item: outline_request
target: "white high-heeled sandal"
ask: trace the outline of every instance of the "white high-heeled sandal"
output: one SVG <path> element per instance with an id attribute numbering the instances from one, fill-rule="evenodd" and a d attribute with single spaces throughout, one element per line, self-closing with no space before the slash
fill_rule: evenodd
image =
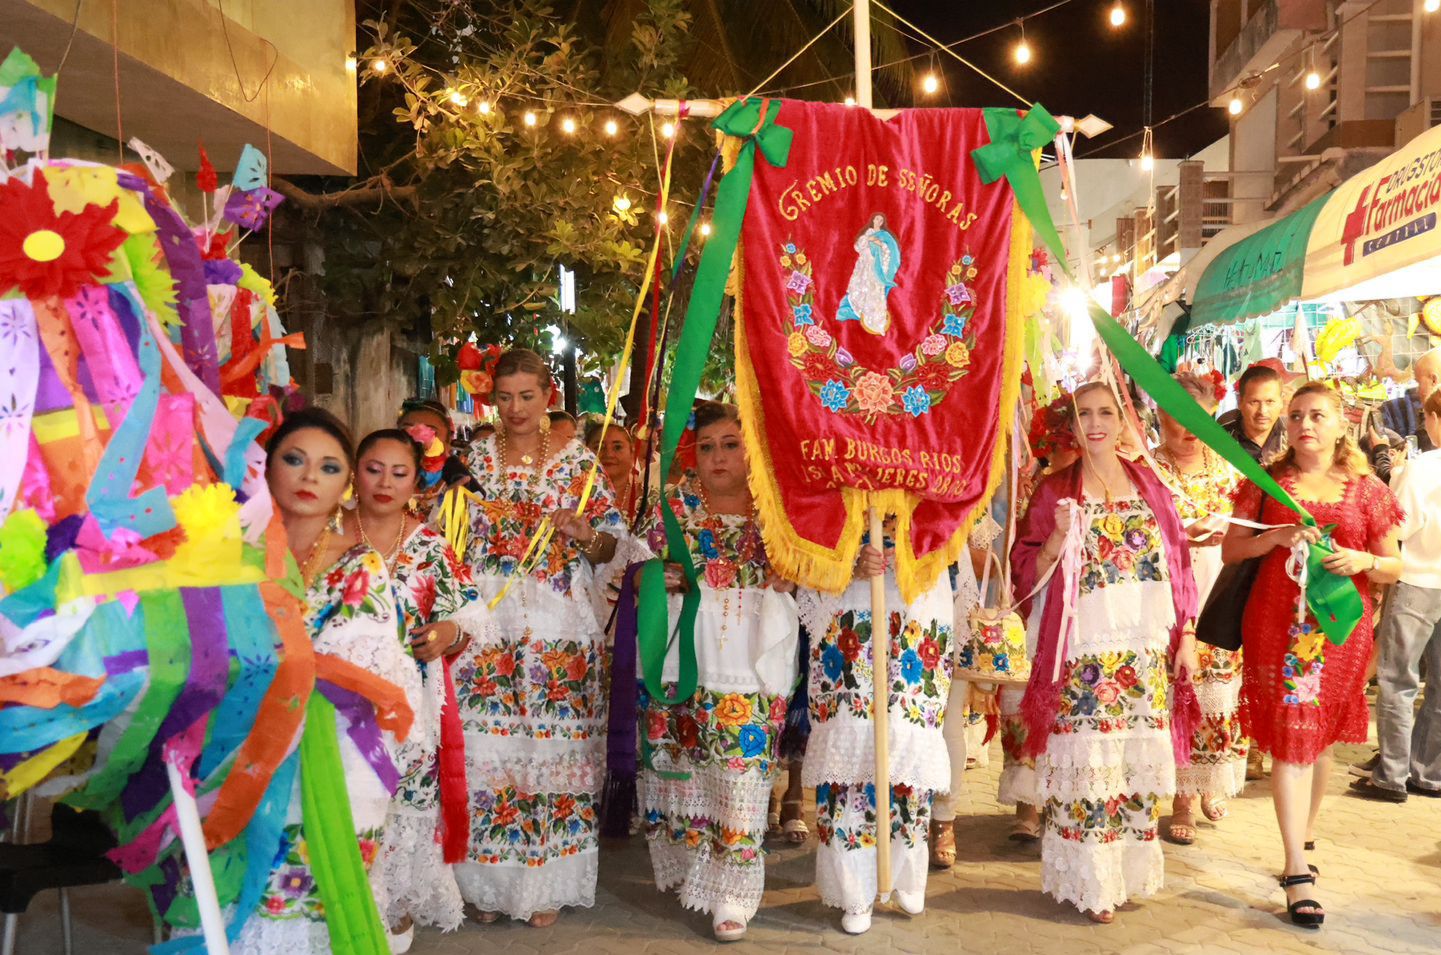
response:
<path id="1" fill-rule="evenodd" d="M 925 904 L 924 892 L 917 892 L 913 893 L 897 889 L 893 891 L 893 895 L 899 907 L 909 916 L 919 916 L 924 912 Z"/>
<path id="2" fill-rule="evenodd" d="M 743 938 L 747 929 L 747 921 L 739 907 L 728 904 L 719 904 L 712 910 L 713 922 L 713 932 L 715 939 L 719 942 L 730 942 L 737 941 Z M 739 928 L 722 929 L 722 925 L 732 923 L 739 924 Z"/>

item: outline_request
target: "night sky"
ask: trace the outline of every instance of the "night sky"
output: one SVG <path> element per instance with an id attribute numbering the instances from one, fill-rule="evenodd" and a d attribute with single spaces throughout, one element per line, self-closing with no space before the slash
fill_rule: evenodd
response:
<path id="1" fill-rule="evenodd" d="M 1135 156 L 1140 152 L 1145 82 L 1146 0 L 1122 0 L 1129 17 L 1122 29 L 1111 28 L 1108 15 L 1115 0 L 1071 0 L 1065 6 L 1027 20 L 1024 33 L 1034 55 L 1027 67 L 1014 64 L 1011 51 L 1021 35 L 1015 26 L 956 47 L 957 52 L 1026 97 L 1044 104 L 1052 113 L 1082 116 L 1093 112 L 1117 127 L 1093 142 L 1078 142 L 1076 154 L 1109 157 Z M 1153 0 L 1155 14 L 1152 125 L 1207 98 L 1209 0 Z M 1055 0 L 889 0 L 899 13 L 945 44 L 1049 7 Z M 1203 107 L 1155 129 L 1156 155 L 1172 159 L 1190 155 L 1227 133 L 1225 110 Z M 929 98 L 917 93 L 915 105 L 1002 106 L 1016 101 L 945 54 L 936 54 L 936 63 L 945 70 L 942 93 Z M 918 78 L 930 68 L 928 60 L 915 60 Z M 912 40 L 913 53 L 926 48 Z"/>

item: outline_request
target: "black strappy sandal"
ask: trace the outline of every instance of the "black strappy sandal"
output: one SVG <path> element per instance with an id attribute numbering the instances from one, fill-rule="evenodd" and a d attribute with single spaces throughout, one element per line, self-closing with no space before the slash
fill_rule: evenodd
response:
<path id="1" fill-rule="evenodd" d="M 1287 908 L 1290 919 L 1294 925 L 1310 929 L 1319 929 L 1324 922 L 1325 912 L 1302 912 L 1298 909 L 1305 908 L 1320 909 L 1322 904 L 1312 899 L 1302 899 L 1295 902 L 1287 902 Z M 1280 882 L 1283 889 L 1306 884 L 1314 885 L 1316 881 L 1315 874 L 1284 876 Z"/>
<path id="2" fill-rule="evenodd" d="M 1313 864 L 1308 864 L 1308 868 L 1312 876 L 1318 879 L 1320 874 L 1318 867 Z M 1284 885 L 1285 875 L 1277 875 L 1278 883 L 1279 883 Z"/>

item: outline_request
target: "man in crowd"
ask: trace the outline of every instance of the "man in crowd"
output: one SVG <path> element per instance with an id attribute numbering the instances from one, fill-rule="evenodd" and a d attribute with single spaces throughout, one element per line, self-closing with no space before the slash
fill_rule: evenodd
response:
<path id="1" fill-rule="evenodd" d="M 1441 450 L 1430 450 L 1407 462 L 1394 488 L 1406 516 L 1398 535 L 1402 542 L 1402 573 L 1388 601 L 1378 633 L 1379 644 L 1377 721 L 1380 750 L 1376 758 L 1356 768 L 1371 771 L 1351 784 L 1352 791 L 1363 797 L 1398 803 L 1407 801 L 1408 793 L 1441 798 L 1441 679 Z M 1422 427 L 1433 448 L 1441 447 L 1441 389 L 1436 388 L 1434 383 L 1423 406 Z M 1423 657 L 1426 661 L 1427 681 L 1424 700 L 1417 713 L 1415 706 Z"/>
<path id="2" fill-rule="evenodd" d="M 1413 435 L 1417 437 L 1420 451 L 1429 451 L 1435 449 L 1436 445 L 1424 426 L 1422 409 L 1427 399 L 1441 384 L 1441 346 L 1430 350 L 1417 359 L 1413 366 L 1416 385 L 1405 394 L 1386 402 L 1382 407 L 1382 416 L 1385 427 L 1400 434 L 1404 439 Z"/>
<path id="3" fill-rule="evenodd" d="M 1267 464 L 1285 450 L 1286 430 L 1281 420 L 1286 404 L 1283 388 L 1286 377 L 1284 367 L 1278 359 L 1270 358 L 1253 364 L 1244 371 L 1237 382 L 1238 408 L 1223 415 L 1217 420 L 1257 463 Z"/>

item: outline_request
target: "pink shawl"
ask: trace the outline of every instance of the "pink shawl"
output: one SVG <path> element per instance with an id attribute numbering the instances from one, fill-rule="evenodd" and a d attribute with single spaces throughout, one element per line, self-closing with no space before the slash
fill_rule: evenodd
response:
<path id="1" fill-rule="evenodd" d="M 1022 701 L 1021 715 L 1027 726 L 1025 752 L 1032 757 L 1043 753 L 1059 711 L 1062 683 L 1052 679 L 1058 653 L 1063 609 L 1062 576 L 1058 570 L 1048 582 L 1031 676 Z M 1122 459 L 1122 465 L 1155 517 L 1163 539 L 1177 620 L 1170 637 L 1170 653 L 1177 652 L 1185 626 L 1195 620 L 1198 609 L 1189 545 L 1171 494 L 1148 467 Z M 1032 496 L 1011 553 L 1013 585 L 1017 594 L 1029 593 L 1038 584 L 1038 554 L 1055 527 L 1055 506 L 1063 499 L 1083 500 L 1081 463 L 1077 463 L 1043 480 Z M 1188 673 L 1182 681 L 1172 681 L 1171 710 L 1172 739 L 1177 765 L 1189 765 L 1193 734 L 1200 724 L 1200 708 Z M 1028 600 L 1019 609 L 1029 617 L 1032 602 Z"/>

